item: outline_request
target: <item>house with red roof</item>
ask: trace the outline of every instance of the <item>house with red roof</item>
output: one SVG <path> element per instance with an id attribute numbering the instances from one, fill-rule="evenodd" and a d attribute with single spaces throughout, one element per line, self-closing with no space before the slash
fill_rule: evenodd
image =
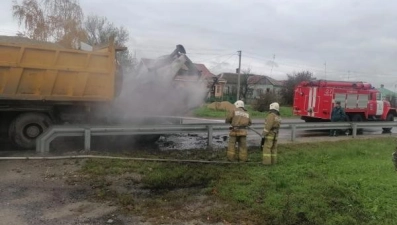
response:
<path id="1" fill-rule="evenodd" d="M 182 85 L 187 82 L 191 83 L 192 82 L 205 82 L 207 86 L 209 95 L 206 97 L 222 98 L 223 94 L 223 88 L 226 82 L 224 79 L 220 79 L 212 73 L 209 70 L 204 64 L 194 63 L 185 55 L 185 61 L 181 67 L 177 70 L 173 71 L 172 76 L 173 81 L 178 85 Z M 137 74 L 146 74 L 141 72 L 150 70 L 152 68 L 157 68 L 156 65 L 162 65 L 160 68 L 172 67 L 172 61 L 166 61 L 167 59 L 165 57 L 163 62 L 161 58 L 155 59 L 142 58 L 140 62 L 137 67 Z M 142 79 L 146 79 L 143 76 Z"/>
<path id="2" fill-rule="evenodd" d="M 244 101 L 250 102 L 263 94 L 268 93 L 273 93 L 279 96 L 281 90 L 284 86 L 284 82 L 272 78 L 268 76 L 263 75 L 247 74 L 240 74 L 240 98 L 246 100 Z M 222 73 L 218 75 L 218 76 L 226 81 L 224 88 L 224 96 L 227 96 L 234 100 L 237 98 L 238 74 L 236 73 Z"/>

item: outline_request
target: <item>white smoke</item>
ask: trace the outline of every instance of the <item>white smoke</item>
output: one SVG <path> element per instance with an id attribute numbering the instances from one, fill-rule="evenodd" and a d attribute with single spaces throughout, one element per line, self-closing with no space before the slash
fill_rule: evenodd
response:
<path id="1" fill-rule="evenodd" d="M 200 79 L 200 74 L 191 74 L 191 70 L 187 70 L 186 66 L 187 58 L 183 53 L 178 56 L 174 56 L 170 61 L 170 56 L 161 57 L 156 60 L 150 65 L 140 67 L 134 75 L 125 74 L 121 93 L 114 103 L 114 108 L 119 116 L 121 115 L 124 119 L 129 118 L 141 118 L 157 116 L 184 116 L 190 110 L 201 105 L 203 103 L 208 92 L 206 81 Z M 187 74 L 175 76 L 180 69 L 185 69 Z"/>

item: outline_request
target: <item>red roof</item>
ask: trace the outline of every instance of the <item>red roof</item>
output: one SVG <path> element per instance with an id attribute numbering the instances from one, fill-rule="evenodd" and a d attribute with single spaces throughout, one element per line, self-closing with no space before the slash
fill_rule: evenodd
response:
<path id="1" fill-rule="evenodd" d="M 212 74 L 204 64 L 198 64 L 194 63 L 194 64 L 199 71 L 201 71 L 202 78 L 211 78 L 216 75 Z"/>

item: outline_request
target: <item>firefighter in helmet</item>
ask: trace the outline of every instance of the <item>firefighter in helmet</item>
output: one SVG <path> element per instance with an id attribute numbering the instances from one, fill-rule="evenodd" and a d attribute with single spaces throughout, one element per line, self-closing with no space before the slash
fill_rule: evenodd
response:
<path id="1" fill-rule="evenodd" d="M 264 139 L 263 152 L 263 164 L 267 165 L 276 164 L 277 162 L 277 142 L 279 131 L 279 130 L 281 123 L 281 117 L 279 111 L 279 104 L 276 102 L 270 104 L 270 110 L 265 120 L 265 124 L 263 132 Z"/>
<path id="2" fill-rule="evenodd" d="M 227 157 L 229 161 L 235 161 L 236 159 L 243 162 L 247 161 L 247 146 L 246 141 L 247 131 L 247 127 L 251 125 L 252 123 L 250 116 L 246 109 L 244 107 L 244 101 L 239 100 L 234 103 L 236 108 L 229 112 L 225 122 L 231 124 L 229 136 L 229 140 L 227 153 Z M 238 153 L 236 156 L 236 148 L 235 146 L 238 142 Z"/>
<path id="3" fill-rule="evenodd" d="M 336 101 L 335 103 L 335 107 L 333 109 L 331 113 L 331 122 L 340 122 L 345 121 L 346 117 L 346 115 L 342 107 L 341 108 L 341 103 L 340 101 Z M 331 129 L 330 132 L 330 136 L 336 136 L 338 135 L 340 131 L 335 129 Z"/>

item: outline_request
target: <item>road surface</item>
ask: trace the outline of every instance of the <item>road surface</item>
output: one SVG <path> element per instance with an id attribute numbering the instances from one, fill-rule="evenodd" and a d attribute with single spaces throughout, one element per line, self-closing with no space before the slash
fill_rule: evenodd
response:
<path id="1" fill-rule="evenodd" d="M 207 135 L 202 133 L 198 134 L 190 133 L 184 133 L 182 134 L 165 136 L 163 140 L 159 142 L 160 149 L 193 149 L 206 148 L 207 144 Z M 297 130 L 296 135 L 296 142 L 331 141 L 353 138 L 349 136 L 329 137 L 329 130 L 325 129 L 326 130 Z M 228 131 L 215 131 L 213 135 L 213 144 L 214 148 L 226 148 L 227 146 Z M 396 129 L 390 133 L 382 133 L 383 131 L 381 127 L 364 129 L 362 134 L 357 137 L 366 138 L 370 136 L 375 136 L 375 137 L 395 135 Z M 224 119 L 187 118 L 183 120 L 184 124 L 216 123 L 224 123 Z M 252 131 L 248 130 L 247 143 L 248 146 L 259 146 L 261 138 L 258 134 Z M 287 129 L 280 129 L 279 138 L 279 143 L 286 143 L 291 142 L 291 130 Z M 284 123 L 304 123 L 304 121 L 299 119 L 292 119 L 288 118 L 283 120 Z M 264 119 L 253 119 L 252 123 L 264 123 Z M 262 130 L 257 130 L 257 132 L 262 133 Z"/>
<path id="2" fill-rule="evenodd" d="M 207 147 L 207 133 L 180 133 L 178 134 L 166 135 L 162 136 L 158 142 L 154 143 L 144 143 L 139 145 L 140 148 L 163 150 L 178 149 L 182 150 L 187 149 L 201 149 Z M 92 150 L 101 151 L 109 151 L 133 149 L 136 144 L 127 136 L 121 137 L 92 137 Z M 67 138 L 57 138 L 51 145 L 51 150 L 55 152 L 72 151 L 78 151 L 83 149 L 83 138 L 69 137 Z M 296 142 L 307 141 L 312 141 L 335 140 L 335 138 L 328 136 L 330 130 L 298 130 L 296 133 Z M 213 148 L 224 148 L 227 146 L 228 136 L 228 131 L 215 131 L 213 135 Z M 207 119 L 187 117 L 183 120 L 183 124 L 216 123 L 224 123 L 224 119 Z M 382 128 L 376 128 L 364 129 L 362 136 L 376 135 L 377 136 L 393 135 L 397 131 L 396 127 L 390 134 L 382 134 Z M 247 140 L 249 146 L 259 146 L 261 138 L 257 133 L 249 130 Z M 291 131 L 288 129 L 281 129 L 279 136 L 279 143 L 290 142 L 291 136 Z M 0 152 L 11 151 L 18 150 L 4 138 L 0 140 Z M 304 122 L 299 119 L 289 119 L 283 119 L 283 123 L 295 123 Z M 263 123 L 264 119 L 253 119 L 253 123 Z M 262 133 L 261 129 L 256 132 Z"/>

